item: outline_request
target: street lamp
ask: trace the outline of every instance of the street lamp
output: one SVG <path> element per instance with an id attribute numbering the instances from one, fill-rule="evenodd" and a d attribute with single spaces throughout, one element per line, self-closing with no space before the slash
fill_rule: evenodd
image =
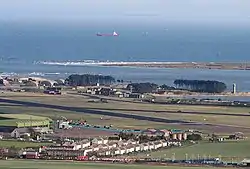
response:
<path id="1" fill-rule="evenodd" d="M 175 153 L 173 153 L 172 156 L 172 161 L 175 161 Z"/>
<path id="2" fill-rule="evenodd" d="M 188 154 L 186 152 L 185 157 L 186 162 L 188 159 Z"/>

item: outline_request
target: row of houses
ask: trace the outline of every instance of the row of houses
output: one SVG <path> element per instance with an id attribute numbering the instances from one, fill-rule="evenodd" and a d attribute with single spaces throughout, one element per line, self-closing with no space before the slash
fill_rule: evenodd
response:
<path id="1" fill-rule="evenodd" d="M 87 147 L 93 146 L 94 149 L 99 149 L 96 147 L 105 147 L 105 145 L 113 144 L 114 143 L 118 145 L 118 147 L 123 146 L 137 144 L 140 142 L 133 140 L 123 140 L 111 141 L 106 137 L 98 137 L 100 138 L 88 139 L 76 142 L 67 142 L 62 145 L 55 146 L 53 146 L 49 148 L 58 149 L 62 149 L 64 150 L 65 148 L 73 150 L 77 150 L 86 148 Z M 177 130 L 162 130 L 152 129 L 148 129 L 141 132 L 142 135 L 153 136 L 160 136 L 164 135 L 165 139 L 167 140 L 171 140 L 182 141 L 187 139 L 187 133 L 183 132 L 185 131 Z"/>
<path id="2" fill-rule="evenodd" d="M 49 157 L 68 157 L 87 156 L 95 155 L 98 156 L 105 156 L 122 155 L 131 153 L 135 152 L 148 151 L 156 150 L 162 148 L 172 146 L 181 146 L 181 143 L 177 141 L 169 141 L 163 140 L 145 143 L 139 144 L 139 142 L 131 140 L 127 141 L 129 142 L 123 141 L 111 141 L 105 144 L 95 144 L 89 145 L 88 141 L 84 143 L 85 147 L 81 145 L 81 148 L 72 146 L 62 146 L 58 147 L 54 146 L 45 148 L 46 152 Z"/>
<path id="3" fill-rule="evenodd" d="M 91 142 L 88 140 L 82 140 L 84 141 L 74 142 L 75 143 L 65 142 L 64 144 L 60 145 L 56 145 L 45 147 L 43 147 L 47 149 L 45 150 L 77 150 L 86 148 L 91 146 Z"/>
<path id="4" fill-rule="evenodd" d="M 122 155 L 136 152 L 151 151 L 156 150 L 162 148 L 172 146 L 181 146 L 181 143 L 179 142 L 172 142 L 168 141 L 163 140 L 159 141 L 158 141 L 146 143 L 140 144 L 128 145 L 123 147 L 119 147 L 110 149 L 101 149 L 98 151 L 96 153 L 97 156 L 105 156 Z"/>
<path id="5" fill-rule="evenodd" d="M 131 140 L 125 141 L 127 140 L 115 140 L 111 141 L 107 139 L 109 138 L 93 138 L 95 139 L 91 140 L 88 139 L 76 142 L 66 142 L 61 145 L 56 145 L 45 147 L 47 151 L 48 150 L 75 150 L 88 149 L 92 151 L 96 151 L 100 149 L 106 148 L 110 149 L 111 148 L 122 146 L 130 145 L 134 144 L 138 144 L 138 141 Z"/>

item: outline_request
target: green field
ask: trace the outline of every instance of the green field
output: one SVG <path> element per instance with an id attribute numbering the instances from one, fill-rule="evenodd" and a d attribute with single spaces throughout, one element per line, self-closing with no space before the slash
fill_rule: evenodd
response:
<path id="1" fill-rule="evenodd" d="M 204 141 L 198 144 L 169 149 L 161 150 L 153 152 L 149 152 L 144 154 L 139 154 L 139 156 L 144 157 L 148 157 L 145 155 L 149 154 L 151 157 L 158 158 L 166 158 L 185 159 L 185 158 L 192 159 L 213 157 L 216 158 L 220 157 L 223 159 L 221 160 L 230 161 L 233 159 L 235 161 L 241 161 L 245 158 L 249 158 L 250 156 L 250 151 L 249 153 L 250 145 L 250 140 L 245 140 L 243 141 L 227 141 L 219 143 L 211 143 L 207 141 Z"/>
<path id="2" fill-rule="evenodd" d="M 0 147 L 6 147 L 4 148 L 14 147 L 19 148 L 34 147 L 38 147 L 42 145 L 48 145 L 51 143 L 38 143 L 30 142 L 18 141 L 12 140 L 14 141 L 7 140 L 9 141 L 0 140 Z"/>
<path id="3" fill-rule="evenodd" d="M 205 168 L 208 169 L 214 169 L 214 167 L 190 167 L 170 166 L 154 166 L 148 165 L 150 166 L 142 165 L 131 165 L 115 164 L 93 163 L 73 162 L 58 162 L 38 161 L 28 161 L 8 160 L 6 161 L 0 161 L 0 169 L 164 169 L 162 168 L 169 169 L 181 169 L 179 168 L 188 169 L 194 169 L 192 168 L 199 169 Z"/>
<path id="4" fill-rule="evenodd" d="M 49 125 L 49 122 L 52 120 L 47 117 L 42 116 L 38 116 L 26 114 L 7 114 L 3 113 L 3 111 L 0 111 L 0 126 L 14 126 L 18 127 L 33 126 Z M 10 109 L 13 107 L 11 106 L 8 108 Z M 3 109 L 0 108 L 0 109 L 1 110 Z M 0 105 L 1 106 L 1 103 Z"/>

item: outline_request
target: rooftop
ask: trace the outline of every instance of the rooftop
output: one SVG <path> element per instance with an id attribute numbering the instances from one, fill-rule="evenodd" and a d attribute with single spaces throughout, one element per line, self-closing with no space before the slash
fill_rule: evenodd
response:
<path id="1" fill-rule="evenodd" d="M 185 131 L 177 129 L 173 129 L 172 128 L 171 133 L 183 133 Z"/>

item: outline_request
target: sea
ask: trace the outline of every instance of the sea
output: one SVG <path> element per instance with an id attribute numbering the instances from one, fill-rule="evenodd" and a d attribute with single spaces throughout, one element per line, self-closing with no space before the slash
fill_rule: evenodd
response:
<path id="1" fill-rule="evenodd" d="M 73 73 L 82 74 L 88 73 L 93 74 L 111 75 L 118 79 L 135 82 L 151 82 L 161 84 L 173 85 L 173 80 L 178 79 L 218 80 L 227 83 L 228 90 L 232 90 L 233 83 L 237 83 L 237 91 L 250 91 L 250 72 L 246 70 L 210 70 L 188 69 L 152 68 L 116 67 L 107 67 L 96 65 L 84 64 L 90 62 L 107 61 L 111 62 L 134 61 L 141 61 L 192 62 L 250 62 L 250 29 L 242 27 L 222 27 L 218 28 L 206 26 L 195 27 L 193 26 L 156 26 L 158 25 L 137 27 L 121 26 L 114 27 L 104 26 L 64 25 L 49 25 L 10 23 L 0 23 L 0 68 L 1 76 L 39 76 L 54 79 L 65 78 Z M 115 31 L 121 35 L 117 37 L 102 37 L 96 36 L 96 33 L 111 33 Z M 65 66 L 65 62 L 71 63 Z M 81 64 L 73 64 L 81 62 Z"/>

